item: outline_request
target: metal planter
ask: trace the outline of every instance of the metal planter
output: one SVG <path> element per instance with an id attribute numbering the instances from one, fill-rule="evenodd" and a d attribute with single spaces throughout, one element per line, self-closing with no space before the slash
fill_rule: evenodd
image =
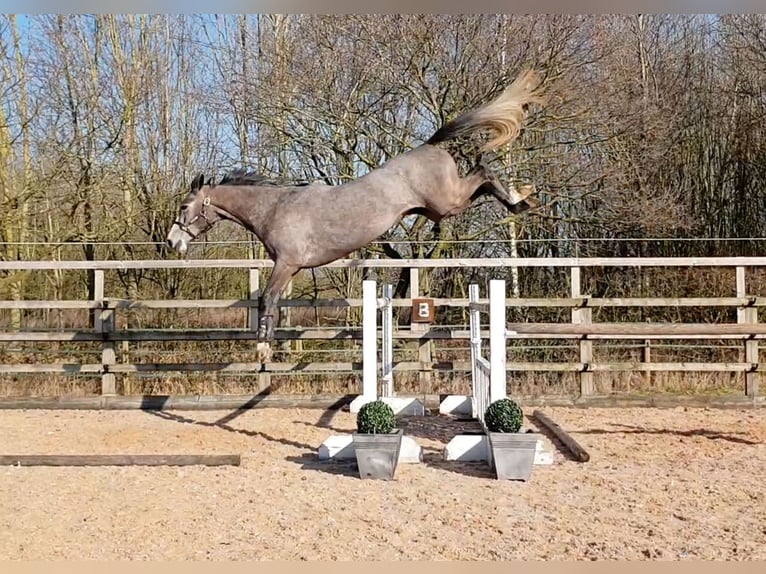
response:
<path id="1" fill-rule="evenodd" d="M 515 433 L 487 432 L 489 462 L 499 480 L 515 480 L 528 481 L 531 475 L 535 458 L 537 443 L 540 437 L 539 433 Z"/>
<path id="2" fill-rule="evenodd" d="M 365 479 L 372 479 L 393 480 L 398 463 L 403 435 L 403 429 L 399 429 L 391 433 L 383 434 L 373 434 L 353 433 L 353 441 L 360 478 Z"/>

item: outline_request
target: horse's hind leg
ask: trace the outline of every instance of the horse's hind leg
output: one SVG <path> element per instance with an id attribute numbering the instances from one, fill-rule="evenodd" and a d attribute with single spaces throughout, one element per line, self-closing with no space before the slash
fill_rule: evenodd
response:
<path id="1" fill-rule="evenodd" d="M 492 195 L 514 214 L 518 214 L 537 207 L 541 204 L 538 199 L 532 196 L 535 192 L 535 187 L 531 184 L 522 185 L 519 189 L 513 188 L 511 192 L 506 191 L 502 186 L 498 186 L 493 182 L 485 182 L 474 194 L 473 199 L 483 195 Z M 520 197 L 520 199 L 512 199 L 515 197 Z"/>
<path id="2" fill-rule="evenodd" d="M 257 351 L 261 361 L 268 361 L 271 356 L 270 344 L 274 339 L 274 331 L 276 326 L 274 318 L 277 314 L 277 305 L 279 298 L 292 277 L 298 272 L 299 268 L 294 266 L 285 264 L 277 260 L 259 302 L 259 321 L 257 333 Z"/>
<path id="3" fill-rule="evenodd" d="M 491 194 L 499 201 L 510 211 L 515 214 L 521 213 L 525 211 L 539 206 L 541 202 L 532 196 L 535 192 L 534 185 L 530 184 L 523 185 L 518 188 L 513 187 L 509 190 L 505 188 L 491 169 L 481 160 L 472 171 L 472 175 L 480 176 L 485 180 L 474 194 L 474 198 L 485 194 Z"/>

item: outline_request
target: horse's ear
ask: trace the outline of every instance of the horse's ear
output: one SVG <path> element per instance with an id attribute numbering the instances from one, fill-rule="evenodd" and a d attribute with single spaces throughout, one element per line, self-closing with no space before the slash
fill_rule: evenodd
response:
<path id="1" fill-rule="evenodd" d="M 204 174 L 200 173 L 191 183 L 191 192 L 194 193 L 198 192 L 204 184 Z"/>

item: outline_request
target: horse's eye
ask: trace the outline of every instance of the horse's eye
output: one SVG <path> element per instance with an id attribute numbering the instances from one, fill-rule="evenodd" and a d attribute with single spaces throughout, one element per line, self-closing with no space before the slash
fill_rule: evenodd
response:
<path id="1" fill-rule="evenodd" d="M 184 211 L 188 209 L 188 205 L 182 205 L 181 207 L 181 211 Z"/>

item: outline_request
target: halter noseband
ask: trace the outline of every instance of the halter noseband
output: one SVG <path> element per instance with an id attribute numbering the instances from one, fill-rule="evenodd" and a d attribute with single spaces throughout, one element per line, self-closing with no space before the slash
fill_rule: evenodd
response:
<path id="1" fill-rule="evenodd" d="M 184 224 L 177 219 L 174 222 L 179 228 L 190 236 L 193 240 L 197 238 L 197 236 L 205 232 L 212 227 L 212 223 L 207 219 L 205 212 L 205 207 L 211 204 L 210 196 L 206 196 L 203 201 L 202 207 L 198 215 L 191 219 L 188 224 Z M 189 227 L 201 217 L 205 220 L 206 224 L 205 228 L 201 230 L 195 235 Z"/>

